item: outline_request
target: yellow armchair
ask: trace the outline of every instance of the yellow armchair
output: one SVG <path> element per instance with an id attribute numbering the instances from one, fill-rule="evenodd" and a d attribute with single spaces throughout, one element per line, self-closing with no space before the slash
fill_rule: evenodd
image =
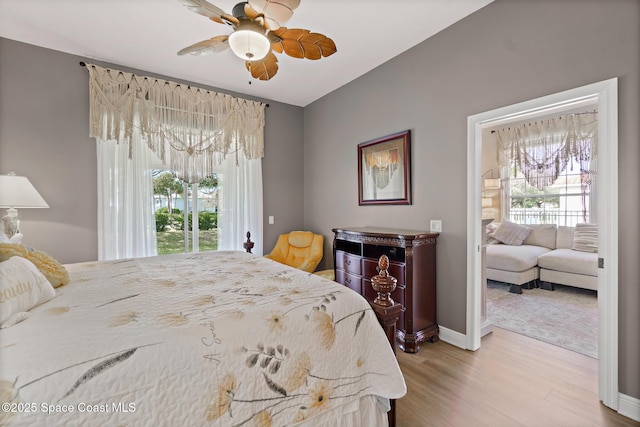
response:
<path id="1" fill-rule="evenodd" d="M 281 234 L 278 239 L 276 244 L 271 253 L 264 256 L 273 260 L 307 272 L 314 272 L 316 268 L 323 256 L 323 236 L 307 231 L 293 231 L 287 234 Z"/>

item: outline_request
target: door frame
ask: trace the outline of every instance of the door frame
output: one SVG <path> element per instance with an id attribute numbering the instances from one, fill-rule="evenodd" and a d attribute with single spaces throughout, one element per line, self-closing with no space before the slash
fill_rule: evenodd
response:
<path id="1" fill-rule="evenodd" d="M 599 325 L 598 348 L 598 369 L 599 399 L 608 407 L 617 410 L 619 398 L 618 381 L 618 178 L 617 170 L 618 158 L 618 78 L 606 80 L 470 116 L 467 121 L 467 169 L 467 287 L 466 348 L 474 351 L 480 348 L 481 334 L 481 241 L 481 181 L 482 129 L 498 122 L 536 112 L 558 105 L 590 98 L 597 97 L 598 119 L 598 198 L 597 202 L 598 226 L 598 257 L 604 260 L 604 266 L 598 269 L 598 307 Z"/>

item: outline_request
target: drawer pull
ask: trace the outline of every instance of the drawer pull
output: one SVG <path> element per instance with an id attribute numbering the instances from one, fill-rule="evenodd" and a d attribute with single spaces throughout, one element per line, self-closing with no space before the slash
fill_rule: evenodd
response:
<path id="1" fill-rule="evenodd" d="M 351 284 L 351 279 L 347 277 L 345 280 L 347 284 Z"/>
<path id="2" fill-rule="evenodd" d="M 346 261 L 345 259 L 345 264 L 347 265 L 351 265 L 351 261 L 352 260 L 348 259 Z"/>

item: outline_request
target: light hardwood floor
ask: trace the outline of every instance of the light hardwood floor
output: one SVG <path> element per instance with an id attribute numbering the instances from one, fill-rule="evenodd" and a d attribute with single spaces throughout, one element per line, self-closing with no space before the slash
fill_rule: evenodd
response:
<path id="1" fill-rule="evenodd" d="M 398 351 L 397 356 L 407 384 L 407 395 L 397 401 L 397 427 L 441 426 L 462 427 L 469 426 L 514 427 L 518 426 L 539 427 L 639 426 L 640 424 L 607 408 L 599 402 L 597 388 L 598 363 L 595 359 L 495 327 L 493 332 L 482 339 L 481 347 L 477 352 L 466 351 L 443 342 L 423 344 L 418 354 L 408 354 Z"/>

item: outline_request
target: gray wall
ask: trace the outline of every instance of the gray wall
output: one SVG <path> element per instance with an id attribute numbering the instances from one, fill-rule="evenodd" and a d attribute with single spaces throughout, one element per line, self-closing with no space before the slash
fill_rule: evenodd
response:
<path id="1" fill-rule="evenodd" d="M 23 243 L 47 252 L 64 263 L 97 260 L 97 189 L 95 140 L 88 136 L 88 111 L 89 105 L 88 72 L 78 63 L 87 59 L 6 39 L 0 38 L 0 95 L 0 174 L 14 171 L 19 175 L 27 176 L 49 205 L 50 209 L 20 209 L 21 229 L 25 237 Z M 263 243 L 266 252 L 273 247 L 280 233 L 303 226 L 303 149 L 302 108 L 269 101 L 270 106 L 266 111 L 265 142 L 265 156 L 263 160 L 264 210 L 265 219 Z M 175 80 L 146 71 L 134 70 L 111 64 L 100 64 L 140 74 Z M 277 223 L 267 226 L 267 215 L 274 215 Z"/>
<path id="2" fill-rule="evenodd" d="M 633 0 L 594 1 L 590 0 L 498 0 L 365 75 L 308 106 L 304 109 L 305 173 L 305 226 L 330 236 L 332 227 L 365 225 L 428 229 L 428 219 L 443 219 L 443 232 L 438 240 L 437 278 L 437 318 L 442 326 L 464 333 L 466 325 L 466 269 L 467 227 L 466 208 L 467 116 L 619 76 L 619 290 L 620 392 L 640 399 L 639 335 L 640 269 L 637 259 L 640 249 L 637 214 L 640 208 L 638 193 L 640 149 L 639 117 L 640 43 L 640 2 Z M 357 143 L 406 129 L 412 130 L 413 206 L 358 206 L 357 179 Z M 329 241 L 324 250 L 331 250 Z"/>
<path id="3" fill-rule="evenodd" d="M 24 244 L 48 252 L 62 262 L 71 262 L 97 259 L 97 188 L 95 143 L 88 138 L 88 112 L 89 100 L 87 71 L 78 65 L 78 58 L 58 52 L 0 39 L 0 96 L 0 173 L 4 174 L 13 171 L 28 178 L 51 207 L 47 209 L 19 209 Z"/>

